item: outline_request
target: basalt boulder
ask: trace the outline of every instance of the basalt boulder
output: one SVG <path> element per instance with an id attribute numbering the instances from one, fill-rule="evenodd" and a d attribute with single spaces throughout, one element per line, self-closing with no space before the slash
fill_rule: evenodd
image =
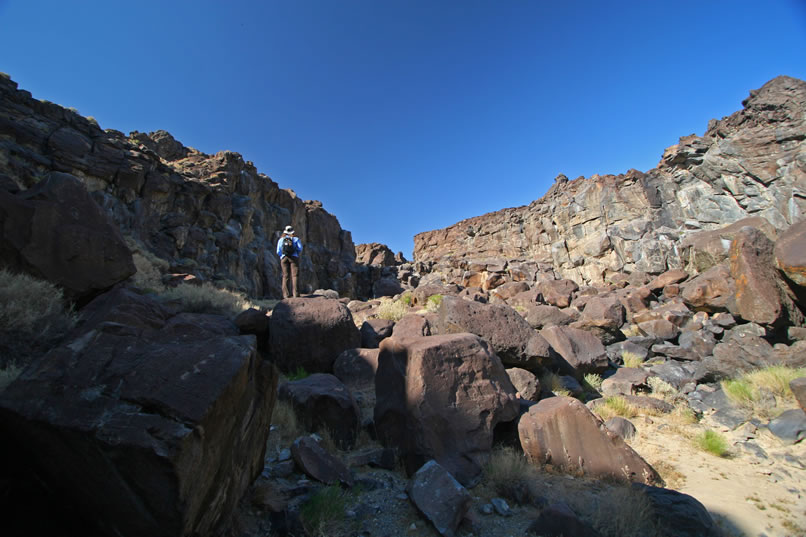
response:
<path id="1" fill-rule="evenodd" d="M 606 477 L 646 484 L 662 483 L 660 476 L 647 462 L 618 436 L 609 430 L 584 404 L 570 397 L 552 397 L 541 401 L 529 408 L 528 412 L 521 417 L 518 428 L 523 451 L 531 462 L 538 465 L 549 464 L 570 473 L 579 472 L 591 477 L 600 478 Z"/>
<path id="2" fill-rule="evenodd" d="M 485 304 L 448 296 L 443 298 L 438 314 L 437 329 L 440 334 L 468 332 L 479 336 L 486 340 L 505 365 L 521 367 L 528 369 L 552 363 L 553 355 L 547 341 L 536 332 L 520 314 L 509 306 L 496 304 Z"/>
<path id="3" fill-rule="evenodd" d="M 358 329 L 354 323 L 350 310 L 340 301 L 323 298 L 291 298 L 279 302 L 273 310 L 270 325 L 270 357 L 283 372 L 291 372 L 302 366 L 308 373 L 330 373 L 337 357 L 345 350 L 360 347 L 361 337 Z"/>
<path id="4" fill-rule="evenodd" d="M 29 480 L 45 484 L 40 500 L 46 510 L 46 499 L 71 510 L 84 526 L 84 534 L 119 536 L 151 535 L 156 536 L 219 535 L 226 529 L 242 495 L 263 469 L 265 448 L 276 391 L 277 370 L 257 355 L 255 336 L 240 336 L 235 326 L 226 318 L 201 314 L 178 314 L 147 298 L 121 288 L 99 297 L 85 308 L 78 327 L 65 344 L 36 361 L 0 395 L 0 427 L 6 452 L 0 474 L 13 476 L 23 467 Z M 8 490 L 14 495 L 13 479 Z"/>
<path id="5" fill-rule="evenodd" d="M 24 272 L 57 284 L 63 289 L 67 298 L 84 303 L 132 275 L 136 272 L 131 252 L 125 243 L 119 229 L 93 199 L 84 186 L 76 177 L 65 173 L 51 172 L 45 179 L 29 189 L 16 194 L 0 189 L 0 265 L 15 271 Z"/>
<path id="6" fill-rule="evenodd" d="M 378 437 L 383 444 L 397 450 L 410 476 L 430 459 L 434 459 L 466 487 L 477 483 L 492 448 L 493 430 L 498 423 L 513 420 L 519 412 L 514 388 L 499 359 L 482 339 L 473 334 L 463 333 L 427 337 L 387 338 L 381 343 L 378 367 L 375 380 L 376 400 L 374 415 Z"/>

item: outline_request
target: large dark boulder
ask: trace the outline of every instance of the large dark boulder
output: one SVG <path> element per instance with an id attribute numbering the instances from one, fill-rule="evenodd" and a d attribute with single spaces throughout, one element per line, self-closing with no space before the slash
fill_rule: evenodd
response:
<path id="1" fill-rule="evenodd" d="M 599 339 L 589 332 L 567 326 L 550 326 L 542 330 L 540 334 L 551 346 L 554 351 L 561 356 L 561 368 L 567 372 L 579 377 L 587 372 L 602 373 L 608 366 L 608 360 L 605 347 Z"/>
<path id="2" fill-rule="evenodd" d="M 348 448 L 354 444 L 360 425 L 360 412 L 356 402 L 347 388 L 335 375 L 318 373 L 299 380 L 287 382 L 281 385 L 279 391 L 279 399 L 289 402 L 307 430 L 326 430 L 341 447 Z"/>
<path id="3" fill-rule="evenodd" d="M 548 464 L 568 472 L 581 472 L 590 477 L 602 478 L 606 477 L 648 484 L 661 483 L 661 479 L 655 470 L 637 453 L 618 436 L 609 430 L 584 404 L 570 397 L 551 397 L 530 407 L 528 412 L 521 417 L 518 427 L 522 448 L 528 459 L 535 464 Z"/>
<path id="4" fill-rule="evenodd" d="M 235 325 L 223 317 L 200 314 L 177 314 L 142 296 L 118 288 L 87 305 L 78 327 L 66 344 L 53 350 L 30 366 L 0 396 L 0 428 L 6 452 L 0 461 L 0 475 L 27 475 L 24 484 L 41 483 L 41 499 L 65 507 L 83 522 L 83 534 L 116 536 L 169 536 L 218 535 L 226 528 L 242 495 L 261 472 L 276 390 L 277 370 L 257 356 L 255 336 L 240 336 Z"/>
<path id="5" fill-rule="evenodd" d="M 658 521 L 662 531 L 661 536 L 666 537 L 722 537 L 722 532 L 703 505 L 693 497 L 673 490 L 637 483 L 631 486 L 636 490 L 644 493 L 649 501 L 654 515 Z"/>
<path id="6" fill-rule="evenodd" d="M 477 482 L 492 449 L 493 430 L 498 423 L 514 419 L 519 411 L 514 389 L 499 359 L 478 336 L 464 333 L 459 334 L 408 338 L 387 338 L 381 344 L 375 383 L 376 401 L 374 416 L 378 437 L 383 444 L 398 451 L 410 476 L 430 459 L 434 459 L 466 487 Z"/>
<path id="7" fill-rule="evenodd" d="M 332 373 L 333 363 L 344 350 L 360 347 L 361 337 L 359 331 L 355 325 L 349 309 L 339 301 L 322 298 L 291 298 L 279 302 L 273 310 L 270 323 L 270 348 L 271 358 L 282 371 L 289 372 L 301 367 L 309 373 L 319 372 L 324 373 Z"/>
<path id="8" fill-rule="evenodd" d="M 132 275 L 136 272 L 131 253 L 118 229 L 103 210 L 97 205 L 81 182 L 73 175 L 52 171 L 45 179 L 27 190 L 15 195 L 0 188 L 0 266 L 16 271 L 28 273 L 63 287 L 66 298 L 84 303 Z"/>
<path id="9" fill-rule="evenodd" d="M 541 337 L 517 311 L 507 305 L 485 304 L 446 295 L 442 301 L 438 314 L 437 329 L 440 334 L 468 332 L 479 336 L 486 340 L 505 365 L 530 369 L 553 362 L 553 355 L 548 343 Z"/>

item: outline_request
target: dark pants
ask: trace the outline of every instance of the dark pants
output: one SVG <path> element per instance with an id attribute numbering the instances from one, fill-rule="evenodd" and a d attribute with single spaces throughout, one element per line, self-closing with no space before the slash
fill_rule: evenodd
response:
<path id="1" fill-rule="evenodd" d="M 281 259 L 282 277 L 282 288 L 283 298 L 289 298 L 289 296 L 298 297 L 298 281 L 299 261 L 297 257 L 286 256 Z M 290 274 L 291 286 L 289 289 L 289 276 Z"/>

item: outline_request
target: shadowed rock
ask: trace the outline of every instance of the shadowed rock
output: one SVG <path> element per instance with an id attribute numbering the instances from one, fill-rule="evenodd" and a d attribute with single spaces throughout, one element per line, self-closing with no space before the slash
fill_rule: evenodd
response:
<path id="1" fill-rule="evenodd" d="M 334 363 L 333 370 L 333 374 L 347 386 L 352 389 L 360 389 L 374 386 L 375 373 L 377 369 L 378 361 L 379 349 L 375 349 L 357 348 L 358 349 L 349 349 L 341 353 Z"/>
<path id="2" fill-rule="evenodd" d="M 395 324 L 392 320 L 376 318 L 366 320 L 361 326 L 360 331 L 362 348 L 378 348 L 380 341 L 385 338 L 391 335 Z"/>
<path id="3" fill-rule="evenodd" d="M 421 467 L 414 475 L 409 486 L 409 495 L 413 503 L 434 526 L 441 535 L 452 537 L 455 533 L 471 504 L 471 498 L 469 493 L 447 470 L 434 460 L 430 460 Z"/>
<path id="4" fill-rule="evenodd" d="M 480 477 L 482 467 L 488 459 L 492 445 L 494 427 L 500 422 L 512 420 L 517 415 L 518 405 L 514 389 L 499 359 L 478 336 L 465 333 L 415 338 L 388 338 L 381 343 L 378 368 L 375 381 L 376 403 L 374 414 L 378 437 L 384 445 L 397 449 L 410 475 L 432 457 L 465 485 L 475 484 Z"/>
<path id="5" fill-rule="evenodd" d="M 257 356 L 255 336 L 240 336 L 232 322 L 222 317 L 200 314 L 176 314 L 150 299 L 121 288 L 99 297 L 84 309 L 79 326 L 64 346 L 56 348 L 29 367 L 20 378 L 0 395 L 0 424 L 7 447 L 23 450 L 19 455 L 2 463 L 26 468 L 48 484 L 48 490 L 58 501 L 94 525 L 86 528 L 85 534 L 174 536 L 219 534 L 227 526 L 240 498 L 261 470 L 277 381 L 276 369 Z"/>
<path id="6" fill-rule="evenodd" d="M 349 309 L 339 301 L 322 298 L 291 298 L 279 302 L 273 310 L 270 323 L 270 350 L 272 359 L 283 372 L 290 372 L 301 366 L 308 372 L 331 372 L 333 363 L 340 353 L 347 349 L 360 347 L 360 334 L 354 323 Z"/>
<path id="7" fill-rule="evenodd" d="M 354 444 L 360 425 L 360 412 L 354 399 L 343 383 L 336 376 L 329 374 L 317 373 L 302 379 L 281 384 L 279 391 L 279 399 L 290 402 L 307 430 L 327 430 L 338 444 L 344 448 L 350 447 Z"/>
<path id="8" fill-rule="evenodd" d="M 317 440 L 310 436 L 297 438 L 292 444 L 291 452 L 295 462 L 304 473 L 317 480 L 327 484 L 341 484 L 352 487 L 354 481 L 350 471 L 342 462 L 324 449 Z"/>
<path id="9" fill-rule="evenodd" d="M 633 488 L 644 493 L 651 503 L 654 515 L 663 530 L 662 537 L 722 537 L 723 534 L 706 509 L 698 500 L 691 496 L 673 490 L 637 483 L 633 483 Z"/>
<path id="10" fill-rule="evenodd" d="M 53 171 L 42 181 L 31 188 L 15 195 L 0 189 L 0 266 L 16 271 L 28 273 L 56 284 L 64 289 L 66 298 L 84 303 L 132 275 L 136 272 L 131 253 L 117 227 L 91 197 L 84 186 L 75 176 Z"/>

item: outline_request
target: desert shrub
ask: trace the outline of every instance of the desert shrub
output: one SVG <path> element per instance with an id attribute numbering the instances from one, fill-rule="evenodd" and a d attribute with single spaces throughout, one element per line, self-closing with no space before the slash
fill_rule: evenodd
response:
<path id="1" fill-rule="evenodd" d="M 695 444 L 702 450 L 713 454 L 720 457 L 728 457 L 728 445 L 726 440 L 722 434 L 709 429 L 703 431 L 695 437 Z"/>
<path id="2" fill-rule="evenodd" d="M 397 322 L 407 313 L 408 307 L 401 301 L 395 301 L 389 298 L 385 297 L 380 299 L 381 302 L 377 309 L 378 318 L 390 320 Z"/>
<path id="3" fill-rule="evenodd" d="M 668 414 L 670 420 L 673 424 L 680 425 L 690 425 L 698 422 L 698 415 L 690 408 L 686 402 L 680 401 L 674 408 L 672 412 Z"/>
<path id="4" fill-rule="evenodd" d="M 538 497 L 535 485 L 537 469 L 529 463 L 524 454 L 511 447 L 500 447 L 494 449 L 484 470 L 484 483 L 496 494 L 517 504 L 528 504 Z"/>
<path id="5" fill-rule="evenodd" d="M 571 396 L 571 392 L 565 387 L 560 378 L 556 373 L 549 371 L 545 371 L 539 378 L 541 390 L 548 390 L 558 396 Z"/>
<path id="6" fill-rule="evenodd" d="M 305 369 L 305 368 L 301 366 L 297 366 L 295 370 L 287 374 L 286 377 L 288 381 L 294 381 L 302 379 L 308 377 L 309 373 Z"/>
<path id="7" fill-rule="evenodd" d="M 99 123 L 98 125 L 98 120 L 91 116 L 87 116 L 87 121 L 88 121 L 97 127 L 100 127 Z"/>
<path id="8" fill-rule="evenodd" d="M 0 367 L 6 367 L 10 364 L 26 365 L 36 355 L 47 350 L 58 342 L 75 325 L 76 317 L 71 306 L 65 300 L 61 289 L 49 282 L 24 274 L 18 274 L 2 269 L 0 273 Z"/>
<path id="9" fill-rule="evenodd" d="M 345 511 L 350 494 L 334 484 L 322 488 L 313 493 L 309 499 L 303 503 L 300 509 L 300 518 L 308 534 L 312 536 L 324 536 L 338 533 L 345 520 Z"/>
<path id="10" fill-rule="evenodd" d="M 283 449 L 288 448 L 294 440 L 305 433 L 301 425 L 293 406 L 287 401 L 277 400 L 272 411 L 270 430 L 267 441 L 267 452 L 272 453 L 278 453 Z"/>
<path id="11" fill-rule="evenodd" d="M 628 351 L 622 351 L 622 359 L 624 367 L 635 368 L 641 367 L 643 363 L 642 358 L 638 354 Z"/>
<path id="12" fill-rule="evenodd" d="M 581 514 L 586 514 L 591 524 L 601 535 L 609 537 L 648 537 L 660 535 L 656 523 L 656 517 L 651 501 L 642 491 L 623 486 L 611 486 L 607 492 L 598 495 L 598 500 L 591 505 L 589 500 L 584 495 L 578 494 L 571 497 L 568 503 L 575 511 Z"/>
<path id="13" fill-rule="evenodd" d="M 672 385 L 657 376 L 652 376 L 648 378 L 647 382 L 653 394 L 658 395 L 664 398 L 672 398 L 678 394 L 678 390 Z"/>
<path id="14" fill-rule="evenodd" d="M 399 299 L 400 301 L 401 302 L 407 306 L 411 306 L 413 301 L 413 295 L 410 291 L 406 291 L 401 295 Z"/>
<path id="15" fill-rule="evenodd" d="M 756 415 L 764 417 L 770 417 L 777 414 L 777 406 L 794 405 L 794 397 L 789 386 L 789 382 L 794 379 L 806 375 L 806 368 L 798 368 L 776 365 L 741 374 L 739 377 L 722 381 L 721 386 L 727 397 L 736 405 Z M 765 398 L 763 392 L 774 395 L 777 399 L 774 406 L 770 403 L 769 398 Z"/>
<path id="16" fill-rule="evenodd" d="M 0 72 L 0 78 L 2 78 L 6 80 L 10 80 L 11 78 L 11 77 L 8 73 L 2 72 Z"/>
<path id="17" fill-rule="evenodd" d="M 133 261 L 137 271 L 130 279 L 135 286 L 143 290 L 153 292 L 159 292 L 165 289 L 162 281 L 162 274 L 168 271 L 170 266 L 168 262 L 158 257 L 151 252 L 141 243 L 130 236 L 124 237 L 127 247 L 132 251 Z"/>
<path id="18" fill-rule="evenodd" d="M 639 414 L 638 409 L 627 401 L 623 396 L 611 396 L 610 397 L 606 397 L 602 403 L 595 407 L 595 412 L 604 420 L 617 416 L 628 418 L 633 418 Z"/>
<path id="19" fill-rule="evenodd" d="M 601 376 L 595 373 L 585 373 L 583 380 L 583 386 L 586 386 L 593 390 L 598 391 L 600 390 L 603 382 L 603 380 Z"/>
<path id="20" fill-rule="evenodd" d="M 435 294 L 428 297 L 425 307 L 427 311 L 432 312 L 436 312 L 439 308 L 442 302 L 443 295 L 439 294 Z"/>
<path id="21" fill-rule="evenodd" d="M 159 295 L 166 299 L 179 302 L 184 311 L 196 313 L 208 313 L 234 317 L 249 307 L 249 303 L 243 294 L 224 289 L 220 289 L 206 282 L 201 285 L 183 284 L 167 289 Z"/>

